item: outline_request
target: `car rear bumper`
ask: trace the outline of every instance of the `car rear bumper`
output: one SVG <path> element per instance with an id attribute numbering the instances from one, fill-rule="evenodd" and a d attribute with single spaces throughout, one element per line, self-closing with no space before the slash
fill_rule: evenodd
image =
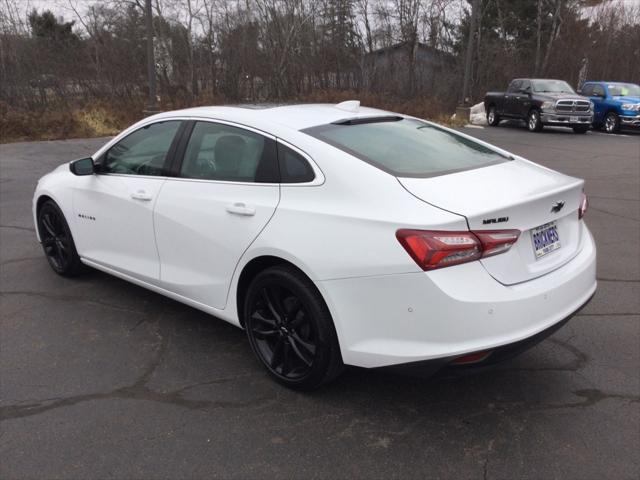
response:
<path id="1" fill-rule="evenodd" d="M 568 127 L 577 126 L 589 126 L 593 120 L 593 114 L 549 113 L 543 112 L 541 115 L 541 120 L 543 124 L 547 125 L 570 126 Z"/>
<path id="2" fill-rule="evenodd" d="M 438 373 L 443 373 L 447 376 L 457 376 L 482 371 L 498 363 L 511 359 L 536 345 L 559 330 L 565 325 L 590 302 L 594 295 L 592 295 L 585 303 L 567 317 L 542 331 L 525 339 L 491 349 L 477 352 L 473 352 L 468 355 L 482 354 L 482 360 L 459 365 L 455 362 L 465 357 L 453 356 L 381 367 L 378 369 L 400 374 L 422 377 L 428 377 Z"/>
<path id="3" fill-rule="evenodd" d="M 474 352 L 492 350 L 532 338 L 568 318 L 588 301 L 596 290 L 596 251 L 593 239 L 585 226 L 579 253 L 570 261 L 554 271 L 533 280 L 510 286 L 502 285 L 489 275 L 479 261 L 433 271 L 333 280 L 318 282 L 318 286 L 326 299 L 335 321 L 343 358 L 346 364 L 369 368 L 406 364 L 439 359 L 446 364 L 454 358 Z"/>

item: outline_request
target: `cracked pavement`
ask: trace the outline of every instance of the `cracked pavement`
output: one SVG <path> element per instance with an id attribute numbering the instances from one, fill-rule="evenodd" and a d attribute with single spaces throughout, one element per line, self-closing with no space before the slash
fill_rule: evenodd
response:
<path id="1" fill-rule="evenodd" d="M 509 127 L 462 130 L 549 167 L 586 179 L 591 206 L 586 219 L 597 241 L 599 289 L 591 303 L 562 329 L 518 358 L 472 376 L 423 380 L 352 368 L 325 390 L 309 394 L 294 393 L 272 383 L 254 359 L 242 332 L 220 320 L 97 271 L 73 280 L 60 278 L 51 271 L 35 239 L 30 209 L 35 180 L 61 163 L 94 152 L 106 139 L 89 139 L 0 145 L 0 473 L 2 478 L 370 478 L 488 478 L 637 479 L 640 475 L 640 250 L 640 133 L 613 136 L 592 132 L 580 136 L 561 129 L 532 134 L 521 128 Z"/>

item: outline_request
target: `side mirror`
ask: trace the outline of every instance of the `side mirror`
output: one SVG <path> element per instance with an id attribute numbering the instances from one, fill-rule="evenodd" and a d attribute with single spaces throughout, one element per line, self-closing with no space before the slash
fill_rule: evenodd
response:
<path id="1" fill-rule="evenodd" d="M 92 157 L 79 159 L 74 161 L 69 164 L 70 171 L 75 175 L 80 176 L 92 175 L 95 171 L 95 167 Z"/>

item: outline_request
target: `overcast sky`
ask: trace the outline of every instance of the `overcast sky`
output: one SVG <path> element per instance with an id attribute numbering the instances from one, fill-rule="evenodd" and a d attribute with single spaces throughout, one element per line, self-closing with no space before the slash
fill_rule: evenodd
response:
<path id="1" fill-rule="evenodd" d="M 35 8 L 40 11 L 49 9 L 57 16 L 62 16 L 66 21 L 77 19 L 70 5 L 73 4 L 81 14 L 85 11 L 88 5 L 102 2 L 108 0 L 19 0 L 24 6 L 25 12 Z M 640 0 L 607 0 L 610 2 L 622 3 L 628 6 L 640 6 Z M 451 0 L 452 4 L 459 4 L 460 0 Z M 588 17 L 591 9 L 585 9 Z"/>

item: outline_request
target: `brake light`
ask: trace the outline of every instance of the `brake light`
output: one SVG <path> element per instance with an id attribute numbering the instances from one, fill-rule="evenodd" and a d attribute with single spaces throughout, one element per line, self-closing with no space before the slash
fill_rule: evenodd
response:
<path id="1" fill-rule="evenodd" d="M 578 211 L 579 219 L 582 219 L 586 213 L 588 209 L 589 204 L 587 195 L 583 192 L 582 191 L 582 195 Z"/>
<path id="2" fill-rule="evenodd" d="M 503 253 L 509 250 L 519 237 L 521 231 L 517 230 L 500 230 L 498 231 L 476 231 L 472 232 L 479 238 L 483 248 L 483 258 Z"/>
<path id="3" fill-rule="evenodd" d="M 520 231 L 516 230 L 484 231 L 473 232 L 469 231 L 432 231 L 401 229 L 396 232 L 397 239 L 418 265 L 425 271 L 455 265 L 506 252 L 518 239 Z"/>

